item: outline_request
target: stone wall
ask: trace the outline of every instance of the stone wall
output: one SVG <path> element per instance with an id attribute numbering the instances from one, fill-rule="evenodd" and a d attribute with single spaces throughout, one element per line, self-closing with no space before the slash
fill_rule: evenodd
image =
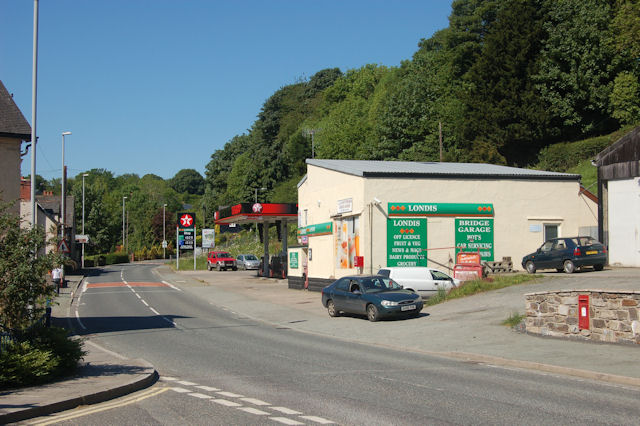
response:
<path id="1" fill-rule="evenodd" d="M 531 293 L 525 295 L 526 301 L 526 315 L 525 324 L 527 333 L 559 337 L 582 339 L 603 342 L 640 344 L 640 291 L 617 291 L 584 290 L 580 291 L 562 291 Z M 589 328 L 581 329 L 579 325 L 578 308 L 578 298 L 582 295 L 589 295 Z"/>

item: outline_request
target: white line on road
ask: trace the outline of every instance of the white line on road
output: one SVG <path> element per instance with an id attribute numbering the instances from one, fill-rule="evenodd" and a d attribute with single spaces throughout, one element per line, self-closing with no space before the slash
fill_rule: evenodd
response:
<path id="1" fill-rule="evenodd" d="M 154 309 L 155 308 L 150 307 L 150 310 L 156 314 L 156 315 L 160 315 L 160 313 Z"/>
<path id="2" fill-rule="evenodd" d="M 254 405 L 261 406 L 268 406 L 272 404 L 265 402 L 264 401 L 252 398 L 239 398 L 243 401 Z"/>
<path id="3" fill-rule="evenodd" d="M 191 390 L 178 387 L 172 387 L 171 390 L 172 390 L 179 393 L 187 393 L 191 392 Z"/>
<path id="4" fill-rule="evenodd" d="M 323 424 L 333 424 L 335 423 L 331 421 L 320 417 L 312 416 L 301 416 L 300 418 L 318 423 Z"/>
<path id="5" fill-rule="evenodd" d="M 239 410 L 252 414 L 257 415 L 267 415 L 271 414 L 271 413 L 256 409 L 257 408 L 247 407 L 240 407 Z"/>
<path id="6" fill-rule="evenodd" d="M 76 307 L 75 315 L 78 322 L 81 327 L 86 330 L 87 329 L 82 322 L 80 318 L 79 313 Z"/>
<path id="7" fill-rule="evenodd" d="M 209 395 L 207 395 L 200 393 L 190 393 L 189 396 L 191 396 L 202 399 L 209 399 L 213 398 Z"/>
<path id="8" fill-rule="evenodd" d="M 303 425 L 305 424 L 300 422 L 284 417 L 269 417 L 269 419 L 286 425 Z"/>
<path id="9" fill-rule="evenodd" d="M 146 305 L 148 307 L 149 307 L 148 303 L 143 299 L 141 299 L 142 303 Z"/>
<path id="10" fill-rule="evenodd" d="M 232 401 L 230 401 L 223 399 L 212 399 L 211 401 L 216 403 L 222 405 L 229 407 L 240 407 L 243 405 Z"/>
<path id="11" fill-rule="evenodd" d="M 141 295 L 137 293 L 135 293 L 136 296 L 140 299 L 141 299 Z"/>
<path id="12" fill-rule="evenodd" d="M 177 290 L 178 291 L 182 291 L 181 289 L 175 286 L 168 282 L 163 280 L 162 283 L 166 284 L 167 285 L 173 289 Z"/>
<path id="13" fill-rule="evenodd" d="M 224 392 L 224 391 L 222 392 L 217 392 L 217 394 L 223 396 L 233 398 L 241 398 L 244 396 L 242 395 L 241 395 L 229 392 Z"/>
<path id="14" fill-rule="evenodd" d="M 195 383 L 187 381 L 177 381 L 177 383 L 178 383 L 185 386 L 193 386 L 198 384 L 196 383 Z"/>
<path id="15" fill-rule="evenodd" d="M 280 412 L 284 414 L 291 415 L 299 415 L 303 413 L 284 407 L 270 407 L 272 410 Z"/>
<path id="16" fill-rule="evenodd" d="M 179 378 L 171 377 L 167 377 L 161 376 L 159 379 L 159 380 L 164 381 L 177 381 L 178 379 Z"/>
<path id="17" fill-rule="evenodd" d="M 220 389 L 212 387 L 206 386 L 196 386 L 196 388 L 206 391 L 211 392 L 220 391 Z"/>

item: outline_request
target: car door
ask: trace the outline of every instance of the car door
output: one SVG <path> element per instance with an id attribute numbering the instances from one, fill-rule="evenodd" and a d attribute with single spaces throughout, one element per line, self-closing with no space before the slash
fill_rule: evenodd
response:
<path id="1" fill-rule="evenodd" d="M 363 297 L 364 293 L 364 289 L 359 281 L 355 279 L 351 279 L 349 282 L 349 290 L 346 295 L 346 299 L 345 302 L 346 306 L 345 310 L 349 312 L 356 313 L 366 313 L 366 303 Z"/>
<path id="2" fill-rule="evenodd" d="M 344 278 L 339 280 L 334 287 L 332 294 L 332 299 L 337 310 L 346 311 L 347 309 L 347 297 L 349 290 L 349 279 Z"/>
<path id="3" fill-rule="evenodd" d="M 542 269 L 551 268 L 551 253 L 554 242 L 553 240 L 544 243 L 538 250 L 534 256 L 533 260 L 535 265 L 537 269 Z"/>
<path id="4" fill-rule="evenodd" d="M 440 271 L 436 270 L 431 270 L 431 274 L 435 284 L 435 289 L 436 293 L 440 289 L 447 291 L 453 287 L 453 281 L 451 277 L 444 273 Z"/>
<path id="5" fill-rule="evenodd" d="M 563 267 L 564 260 L 570 258 L 570 253 L 573 249 L 573 244 L 569 241 L 568 243 L 563 237 L 558 239 L 554 240 L 549 256 L 548 268 L 554 268 L 558 269 Z"/>

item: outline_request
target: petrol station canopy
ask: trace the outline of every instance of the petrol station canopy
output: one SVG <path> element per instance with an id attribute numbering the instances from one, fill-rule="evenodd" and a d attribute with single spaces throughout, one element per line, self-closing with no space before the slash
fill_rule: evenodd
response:
<path id="1" fill-rule="evenodd" d="M 219 225 L 257 223 L 273 223 L 278 221 L 286 223 L 289 222 L 297 222 L 298 206 L 296 203 L 240 203 L 220 210 L 215 212 L 215 224 Z"/>

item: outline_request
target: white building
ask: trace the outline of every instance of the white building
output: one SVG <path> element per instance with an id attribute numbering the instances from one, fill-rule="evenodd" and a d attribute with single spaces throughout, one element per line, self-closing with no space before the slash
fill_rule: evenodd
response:
<path id="1" fill-rule="evenodd" d="M 290 249 L 288 270 L 291 287 L 301 288 L 302 277 L 307 278 L 309 289 L 318 289 L 328 282 L 346 275 L 361 273 L 376 273 L 380 267 L 426 265 L 447 269 L 454 266 L 457 252 L 461 250 L 479 252 L 483 261 L 501 261 L 505 257 L 511 257 L 514 268 L 520 269 L 522 257 L 536 249 L 548 238 L 592 233 L 597 226 L 597 199 L 581 187 L 579 175 L 532 170 L 485 164 L 383 161 L 332 160 L 307 159 L 307 175 L 298 184 L 299 236 L 307 243 L 302 247 Z M 359 256 L 363 258 L 363 268 L 355 267 Z"/>

